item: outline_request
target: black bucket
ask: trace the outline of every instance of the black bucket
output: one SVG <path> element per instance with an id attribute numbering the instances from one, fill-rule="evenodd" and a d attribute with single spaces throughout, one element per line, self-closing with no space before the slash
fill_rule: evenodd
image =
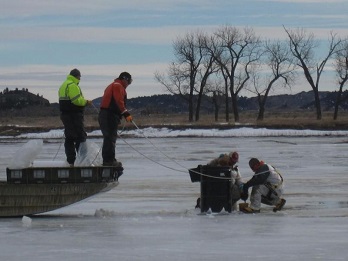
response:
<path id="1" fill-rule="evenodd" d="M 202 165 L 198 165 L 198 167 L 196 168 L 189 169 L 190 179 L 191 177 L 191 182 L 200 182 L 201 180 L 201 171 Z"/>
<path id="2" fill-rule="evenodd" d="M 201 199 L 200 203 L 201 207 L 201 213 L 206 212 L 210 209 L 214 212 L 221 212 L 223 208 L 228 212 L 232 211 L 231 186 L 231 169 L 228 167 L 214 167 L 205 165 L 201 167 L 201 173 L 204 175 L 200 175 L 201 189 Z"/>

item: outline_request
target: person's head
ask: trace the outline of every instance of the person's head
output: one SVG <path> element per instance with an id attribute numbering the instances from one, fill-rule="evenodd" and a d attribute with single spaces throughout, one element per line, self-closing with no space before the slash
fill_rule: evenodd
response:
<path id="1" fill-rule="evenodd" d="M 255 172 L 260 166 L 260 161 L 256 158 L 251 158 L 249 161 L 249 165 L 251 169 Z"/>
<path id="2" fill-rule="evenodd" d="M 239 159 L 239 154 L 236 152 L 230 152 L 229 155 L 230 161 L 232 164 L 233 165 L 237 163 Z"/>
<path id="3" fill-rule="evenodd" d="M 74 78 L 80 79 L 81 78 L 81 74 L 79 70 L 75 68 L 76 69 L 74 69 L 70 71 L 70 75 L 76 77 Z"/>
<path id="4" fill-rule="evenodd" d="M 132 82 L 133 81 L 131 75 L 127 72 L 123 72 L 119 75 L 118 79 L 122 80 L 125 84 L 127 84 L 126 86 L 130 85 Z"/>

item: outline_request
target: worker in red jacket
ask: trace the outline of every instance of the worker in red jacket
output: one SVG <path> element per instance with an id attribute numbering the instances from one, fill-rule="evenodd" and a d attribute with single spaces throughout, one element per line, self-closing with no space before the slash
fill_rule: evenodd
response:
<path id="1" fill-rule="evenodd" d="M 132 121 L 132 117 L 126 108 L 126 103 L 127 97 L 126 88 L 132 83 L 132 79 L 131 75 L 127 72 L 122 72 L 105 90 L 102 99 L 100 107 L 99 117 L 98 119 L 101 130 L 103 137 L 102 155 L 103 159 L 103 166 L 122 166 L 121 162 L 118 162 L 115 156 L 115 151 L 118 127 L 121 121 L 122 117 L 124 117 L 128 123 Z"/>

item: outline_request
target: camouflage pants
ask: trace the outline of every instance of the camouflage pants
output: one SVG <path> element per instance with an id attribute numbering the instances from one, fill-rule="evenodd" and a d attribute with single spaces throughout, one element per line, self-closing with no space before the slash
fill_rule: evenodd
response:
<path id="1" fill-rule="evenodd" d="M 250 198 L 250 207 L 255 210 L 260 210 L 261 206 L 261 203 L 274 206 L 278 204 L 283 193 L 283 189 L 281 185 L 276 188 L 272 190 L 268 186 L 264 185 L 256 185 L 258 186 L 253 186 Z"/>

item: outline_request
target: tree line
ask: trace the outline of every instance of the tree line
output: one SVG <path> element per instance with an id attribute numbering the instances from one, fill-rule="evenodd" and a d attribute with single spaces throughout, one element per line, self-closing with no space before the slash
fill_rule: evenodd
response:
<path id="1" fill-rule="evenodd" d="M 220 97 L 224 97 L 225 119 L 228 123 L 231 110 L 235 122 L 239 122 L 238 100 L 241 90 L 246 90 L 255 94 L 258 101 L 258 120 L 263 120 L 267 98 L 272 90 L 276 88 L 291 88 L 301 72 L 313 91 L 316 111 L 316 117 L 319 121 L 323 117 L 319 95 L 320 79 L 329 60 L 333 60 L 336 75 L 337 93 L 333 118 L 337 120 L 343 90 L 348 79 L 348 38 L 342 38 L 331 30 L 328 39 L 328 46 L 323 58 L 318 58 L 318 41 L 313 34 L 302 28 L 291 29 L 283 27 L 287 36 L 287 40 L 278 40 L 262 39 L 249 27 L 239 28 L 227 25 L 220 27 L 211 33 L 207 33 L 200 30 L 186 33 L 183 37 L 178 37 L 173 43 L 173 47 L 175 60 L 169 64 L 167 71 L 163 73 L 155 72 L 155 79 L 171 93 L 180 95 L 188 104 L 189 122 L 199 121 L 201 104 L 203 95 L 210 95 L 214 103 L 215 116 L 217 120 L 221 101 Z"/>

